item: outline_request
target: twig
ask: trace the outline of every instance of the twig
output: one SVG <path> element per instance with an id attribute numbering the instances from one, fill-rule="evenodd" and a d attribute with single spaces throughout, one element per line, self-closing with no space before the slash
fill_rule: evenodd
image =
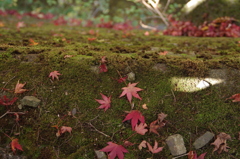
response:
<path id="1" fill-rule="evenodd" d="M 101 134 L 105 136 L 106 137 L 110 137 L 110 136 L 102 132 L 97 129 L 89 122 L 88 124 L 93 128 L 96 129 L 94 130 Z"/>
<path id="2" fill-rule="evenodd" d="M 6 82 L 4 86 L 3 85 L 2 92 L 4 89 L 3 88 L 5 88 L 8 83 L 16 77 L 17 76 L 13 76 L 10 80 Z"/>
<path id="3" fill-rule="evenodd" d="M 5 115 L 10 114 L 16 114 L 14 113 L 19 114 L 26 114 L 23 112 L 10 112 L 9 110 L 1 116 L 0 115 L 0 119 L 4 117 Z"/>
<path id="4" fill-rule="evenodd" d="M 167 3 L 164 8 L 163 13 L 165 13 L 171 1 L 172 0 L 168 0 Z"/>
<path id="5" fill-rule="evenodd" d="M 117 72 L 122 80 L 122 78 L 123 78 L 118 70 L 117 71 Z M 123 83 L 124 82 L 126 86 L 127 84 L 125 80 L 124 79 Z"/>
<path id="6" fill-rule="evenodd" d="M 188 153 L 186 153 L 184 154 L 173 158 L 171 159 L 175 159 L 188 155 Z"/>
<path id="7" fill-rule="evenodd" d="M 174 103 L 176 103 L 176 97 L 172 89 L 171 90 L 174 100 Z"/>

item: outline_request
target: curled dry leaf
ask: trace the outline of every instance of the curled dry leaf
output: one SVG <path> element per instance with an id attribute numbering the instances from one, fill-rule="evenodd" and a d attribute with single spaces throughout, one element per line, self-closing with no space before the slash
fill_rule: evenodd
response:
<path id="1" fill-rule="evenodd" d="M 147 105 L 145 104 L 143 104 L 142 107 L 144 109 L 148 109 Z"/>
<path id="2" fill-rule="evenodd" d="M 227 140 L 231 139 L 231 136 L 223 132 L 221 132 L 218 136 L 217 134 L 217 139 L 212 143 L 210 144 L 212 145 L 216 146 L 215 147 L 213 151 L 213 152 L 218 150 L 219 155 L 222 151 L 228 152 L 228 150 L 229 146 L 228 148 L 226 141 L 227 143 Z"/>
<path id="3" fill-rule="evenodd" d="M 145 149 L 146 147 L 147 142 L 144 140 L 138 145 L 138 149 L 141 150 L 142 150 L 143 146 Z"/>
<path id="4" fill-rule="evenodd" d="M 158 114 L 158 119 L 159 123 L 163 121 L 167 116 L 167 114 L 161 113 Z"/>
<path id="5" fill-rule="evenodd" d="M 21 89 L 25 86 L 26 82 L 23 84 L 19 83 L 19 79 L 16 85 L 14 93 L 18 94 L 23 93 L 29 90 L 26 89 Z"/>
<path id="6" fill-rule="evenodd" d="M 60 130 L 61 134 L 66 133 L 64 132 L 69 132 L 71 135 L 72 128 L 71 127 L 63 126 L 62 126 Z"/>

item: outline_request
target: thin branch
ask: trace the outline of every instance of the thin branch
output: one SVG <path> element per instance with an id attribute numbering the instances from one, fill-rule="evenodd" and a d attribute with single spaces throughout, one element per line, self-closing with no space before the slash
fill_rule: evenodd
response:
<path id="1" fill-rule="evenodd" d="M 110 136 L 102 132 L 97 129 L 89 122 L 88 124 L 93 128 L 96 129 L 94 130 L 101 134 L 105 136 L 106 137 L 110 137 Z"/>
<path id="2" fill-rule="evenodd" d="M 2 92 L 4 89 L 3 88 L 5 88 L 9 82 L 15 78 L 17 76 L 13 76 L 8 82 L 6 82 L 4 86 L 3 85 Z"/>
<path id="3" fill-rule="evenodd" d="M 164 8 L 163 13 L 165 13 L 171 1 L 172 0 L 168 0 L 167 3 Z"/>
<path id="4" fill-rule="evenodd" d="M 155 1 L 157 2 L 155 3 L 151 0 L 149 0 L 149 3 L 152 5 L 150 5 L 146 2 L 144 1 L 146 0 L 142 0 L 142 2 L 148 9 L 157 14 L 158 14 L 161 19 L 162 19 L 166 26 L 170 25 L 169 24 L 165 17 L 163 15 L 158 9 L 157 5 L 159 1 Z"/>
<path id="5" fill-rule="evenodd" d="M 16 114 L 14 113 L 19 114 L 27 114 L 23 112 L 10 112 L 9 110 L 1 116 L 0 115 L 0 119 L 4 117 L 5 115 L 10 114 Z"/>
<path id="6" fill-rule="evenodd" d="M 154 27 L 143 24 L 141 20 L 140 21 L 139 23 L 142 28 L 153 30 L 156 30 L 156 28 Z"/>
<path id="7" fill-rule="evenodd" d="M 174 103 L 176 103 L 176 97 L 172 89 L 171 90 L 174 100 Z"/>

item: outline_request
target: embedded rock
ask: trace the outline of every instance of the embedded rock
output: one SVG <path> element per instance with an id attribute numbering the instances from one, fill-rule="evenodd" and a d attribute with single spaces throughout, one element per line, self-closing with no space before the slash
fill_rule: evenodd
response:
<path id="1" fill-rule="evenodd" d="M 101 151 L 95 150 L 95 153 L 97 157 L 97 159 L 107 159 L 107 158 L 105 153 Z"/>
<path id="2" fill-rule="evenodd" d="M 214 135 L 214 134 L 208 131 L 207 132 L 198 138 L 197 138 L 193 144 L 193 146 L 196 148 L 194 149 L 198 149 L 201 148 L 207 144 L 213 139 Z"/>
<path id="3" fill-rule="evenodd" d="M 131 72 L 127 74 L 127 80 L 131 82 L 135 80 L 135 73 Z"/>
<path id="4" fill-rule="evenodd" d="M 21 101 L 21 105 L 23 106 L 36 107 L 40 104 L 41 100 L 40 100 L 37 98 L 33 96 L 25 96 Z"/>
<path id="5" fill-rule="evenodd" d="M 184 144 L 183 138 L 180 134 L 177 134 L 169 136 L 166 140 L 166 142 L 170 150 L 172 155 L 175 156 L 177 156 L 183 154 L 187 152 L 186 148 Z"/>

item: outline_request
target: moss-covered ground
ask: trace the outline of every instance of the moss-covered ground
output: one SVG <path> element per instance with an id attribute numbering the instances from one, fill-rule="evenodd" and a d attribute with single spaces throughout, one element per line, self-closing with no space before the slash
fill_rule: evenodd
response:
<path id="1" fill-rule="evenodd" d="M 45 24 L 40 27 L 29 25 L 18 30 L 14 26 L 6 25 L 0 28 L 0 78 L 1 96 L 6 95 L 11 98 L 18 97 L 17 102 L 7 108 L 3 106 L 0 107 L 0 115 L 4 114 L 8 109 L 12 112 L 28 112 L 24 115 L 20 115 L 20 121 L 16 125 L 15 116 L 9 114 L 0 119 L 0 129 L 1 133 L 0 146 L 5 147 L 10 143 L 10 139 L 6 137 L 2 132 L 18 139 L 24 151 L 17 151 L 17 155 L 23 155 L 30 159 L 53 159 L 58 158 L 65 159 L 89 159 L 96 158 L 94 150 L 102 149 L 110 141 L 120 144 L 126 139 L 136 145 L 127 147 L 129 153 L 124 154 L 126 159 L 144 159 L 148 158 L 159 159 L 168 159 L 173 158 L 165 142 L 166 137 L 175 134 L 180 134 L 184 137 L 185 145 L 188 151 L 193 150 L 192 142 L 208 130 L 216 135 L 223 131 L 231 136 L 233 140 L 228 140 L 229 152 L 224 152 L 220 154 L 216 152 L 212 153 L 214 146 L 209 144 L 198 150 L 198 154 L 208 152 L 206 158 L 217 159 L 240 158 L 240 146 L 238 138 L 240 119 L 240 104 L 225 99 L 240 92 L 239 76 L 234 76 L 230 78 L 236 81 L 233 86 L 213 85 L 208 88 L 194 92 L 184 92 L 174 88 L 171 82 L 172 77 L 203 78 L 209 76 L 209 70 L 215 70 L 222 69 L 240 71 L 240 47 L 237 38 L 214 38 L 176 37 L 162 36 L 161 33 L 152 33 L 148 36 L 144 36 L 144 30 L 133 30 L 126 33 L 108 29 L 75 27 L 67 26 L 54 26 Z M 131 106 L 125 97 L 118 98 L 126 84 L 115 81 L 129 72 L 135 72 L 136 78 L 132 83 L 139 82 L 137 86 L 143 89 L 139 94 L 143 100 L 133 98 L 134 108 L 142 112 L 148 125 L 157 118 L 157 114 L 162 112 L 168 115 L 166 119 L 168 123 L 159 131 L 160 137 L 153 133 L 146 133 L 146 135 L 136 135 L 128 139 L 133 133 L 130 123 L 122 123 L 127 111 L 131 111 Z M 164 148 L 162 152 L 153 155 L 147 149 L 139 150 L 137 146 L 142 140 L 146 140 L 153 144 L 155 139 Z M 38 108 L 23 107 L 22 111 L 18 107 L 21 99 L 27 95 L 35 96 L 42 101 Z M 101 93 L 112 97 L 111 107 L 105 112 L 101 109 L 95 109 L 100 106 L 94 99 L 101 99 Z M 13 90 L 18 80 L 27 84 L 23 87 L 30 90 L 22 94 L 13 94 L 5 89 Z M 73 127 L 72 134 L 64 133 L 60 137 L 56 137 L 57 130 L 54 125 Z M 102 56 L 106 56 L 108 71 L 99 73 L 98 68 Z M 49 73 L 56 70 L 61 74 L 58 80 L 52 80 L 48 77 Z M 88 34 L 90 29 L 98 31 L 97 36 Z M 75 107 L 77 111 L 75 117 L 68 115 Z M 30 45 L 29 39 L 33 39 L 38 45 Z M 168 51 L 168 55 L 158 55 L 164 51 Z M 144 103 L 147 105 L 148 109 L 141 108 Z M 93 41 L 88 41 L 93 37 L 98 37 Z M 65 59 L 65 55 L 75 55 Z"/>

